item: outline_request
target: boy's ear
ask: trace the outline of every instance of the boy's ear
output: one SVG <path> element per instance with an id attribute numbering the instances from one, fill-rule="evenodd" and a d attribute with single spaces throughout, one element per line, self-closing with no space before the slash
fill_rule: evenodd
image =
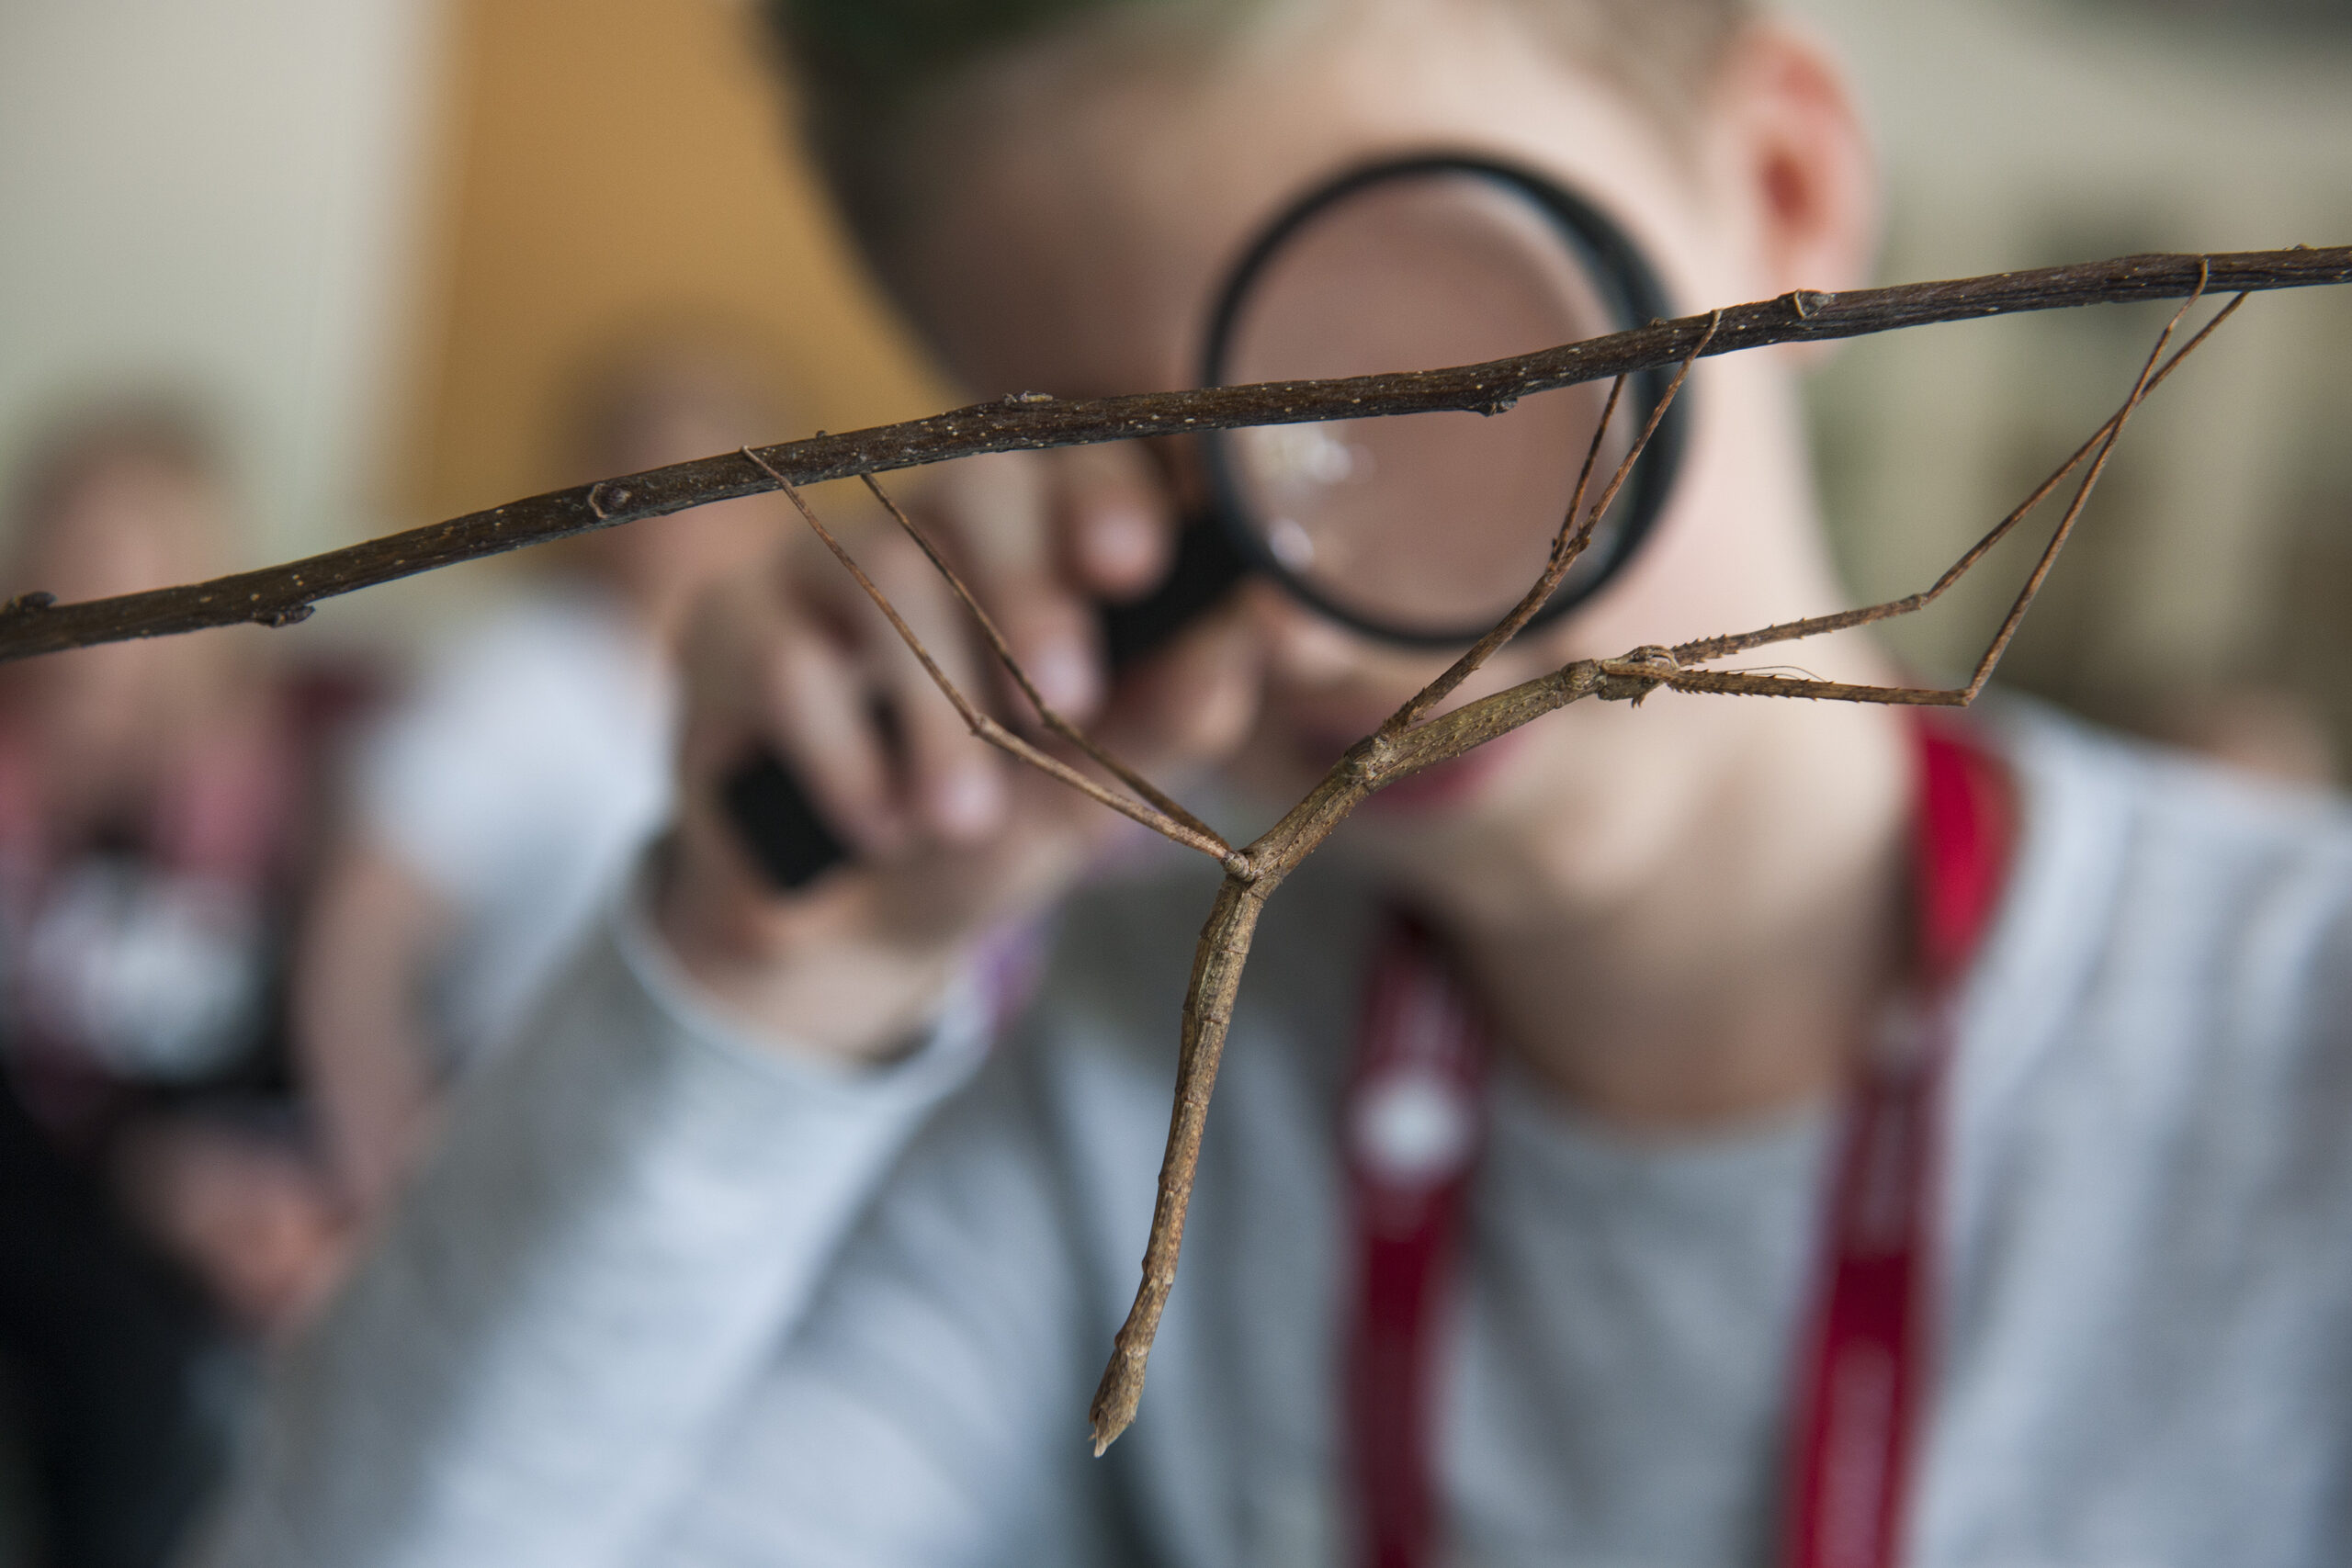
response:
<path id="1" fill-rule="evenodd" d="M 1717 75 L 1717 124 L 1726 133 L 1720 171 L 1743 189 L 1743 205 L 1752 215 L 1754 262 L 1770 296 L 1798 288 L 1836 291 L 1868 283 L 1874 264 L 1880 220 L 1879 178 L 1875 154 L 1847 75 L 1823 44 L 1783 19 L 1757 22 L 1736 39 Z"/>

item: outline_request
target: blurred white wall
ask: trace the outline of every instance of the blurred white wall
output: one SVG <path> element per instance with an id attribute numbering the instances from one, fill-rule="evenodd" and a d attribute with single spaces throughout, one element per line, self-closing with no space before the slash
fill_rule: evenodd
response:
<path id="1" fill-rule="evenodd" d="M 51 411 L 90 392 L 160 380 L 216 400 L 241 457 L 259 517 L 250 549 L 259 561 L 374 532 L 373 496 L 417 249 L 414 221 L 434 83 L 436 5 L 422 0 L 7 0 L 0 4 L 0 478 Z"/>

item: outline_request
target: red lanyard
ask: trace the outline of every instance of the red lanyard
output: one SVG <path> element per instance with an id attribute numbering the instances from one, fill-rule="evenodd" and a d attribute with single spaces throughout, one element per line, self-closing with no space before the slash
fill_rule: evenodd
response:
<path id="1" fill-rule="evenodd" d="M 1928 1379 L 1939 1159 L 1939 1107 L 1948 1043 L 1948 1001 L 1995 910 L 2007 860 L 2011 825 L 1999 763 L 1951 733 L 1917 725 L 1918 783 L 1915 834 L 1915 958 L 1926 1006 L 1864 1065 L 1852 1099 L 1826 1219 L 1823 1265 L 1795 1402 L 1783 1562 L 1787 1568 L 1894 1568 L 1903 1534 L 1909 1467 Z M 1351 1476 L 1359 1506 L 1359 1560 L 1370 1568 L 1429 1568 L 1442 1530 L 1434 1475 L 1440 1331 L 1468 1185 L 1481 1141 L 1487 1046 L 1480 1025 L 1422 930 L 1398 920 L 1373 964 L 1347 1111 L 1346 1145 L 1356 1232 L 1358 1304 L 1348 1349 L 1346 1393 Z"/>

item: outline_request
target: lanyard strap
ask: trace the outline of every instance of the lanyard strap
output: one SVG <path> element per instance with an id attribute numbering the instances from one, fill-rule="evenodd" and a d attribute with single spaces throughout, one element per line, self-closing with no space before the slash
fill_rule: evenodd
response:
<path id="1" fill-rule="evenodd" d="M 1355 1075 L 1346 1105 L 1350 1190 L 1356 1224 L 1360 1296 L 1348 1357 L 1346 1394 L 1365 1560 L 1375 1568 L 1421 1568 L 1430 1562 L 1440 1523 L 1432 1483 L 1432 1434 L 1436 1427 L 1435 1344 L 1469 1179 L 1480 1142 L 1487 1044 L 1477 1020 L 1419 924 L 1398 919 L 1385 934 L 1371 974 Z"/>
<path id="2" fill-rule="evenodd" d="M 1939 1162 L 1938 1113 L 1948 1049 L 1947 995 L 1964 973 L 1998 900 L 2011 834 L 2006 783 L 1997 761 L 1948 732 L 1919 723 L 1914 855 L 1915 958 L 1926 1006 L 1866 1061 L 1854 1090 L 1826 1215 L 1822 1271 L 1795 1402 L 1783 1561 L 1789 1568 L 1894 1568 L 1903 1534 L 1910 1461 L 1928 1378 Z M 1476 1013 L 1421 926 L 1399 918 L 1385 934 L 1371 972 L 1344 1125 L 1350 1193 L 1355 1219 L 1358 1299 L 1345 1365 L 1349 1459 L 1359 1515 L 1358 1560 L 1371 1568 L 1426 1568 L 1436 1561 L 1442 1524 L 1434 1478 L 1440 1344 L 1468 1185 L 1480 1145 L 1487 1044 Z"/>

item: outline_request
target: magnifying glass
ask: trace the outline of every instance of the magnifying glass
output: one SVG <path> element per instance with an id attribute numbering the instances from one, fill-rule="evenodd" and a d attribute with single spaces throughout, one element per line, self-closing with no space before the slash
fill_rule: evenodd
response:
<path id="1" fill-rule="evenodd" d="M 1142 600 L 1102 607 L 1102 632 L 1114 669 L 1148 654 L 1225 597 L 1244 576 L 1260 573 L 1318 613 L 1380 642 L 1430 648 L 1467 646 L 1501 618 L 1543 570 L 1607 397 L 1603 383 L 1538 393 L 1495 415 L 1456 412 L 1250 428 L 1198 437 L 1211 505 L 1183 527 L 1169 578 Z M 1203 385 L 1342 377 L 1481 363 L 1624 330 L 1670 313 L 1657 276 L 1616 224 L 1570 192 L 1525 167 L 1470 155 L 1429 154 L 1386 160 L 1352 170 L 1312 190 L 1275 218 L 1240 257 L 1218 296 L 1203 347 Z M 729 781 L 726 802 L 757 863 L 777 886 L 797 889 L 848 856 L 786 769 L 763 756 Z M 1685 398 L 1670 406 L 1603 526 L 1531 626 L 1556 619 L 1600 591 L 1630 559 L 1663 509 L 1682 451 Z M 1612 471 L 1665 395 L 1669 370 L 1635 376 L 1603 442 L 1596 472 Z"/>

